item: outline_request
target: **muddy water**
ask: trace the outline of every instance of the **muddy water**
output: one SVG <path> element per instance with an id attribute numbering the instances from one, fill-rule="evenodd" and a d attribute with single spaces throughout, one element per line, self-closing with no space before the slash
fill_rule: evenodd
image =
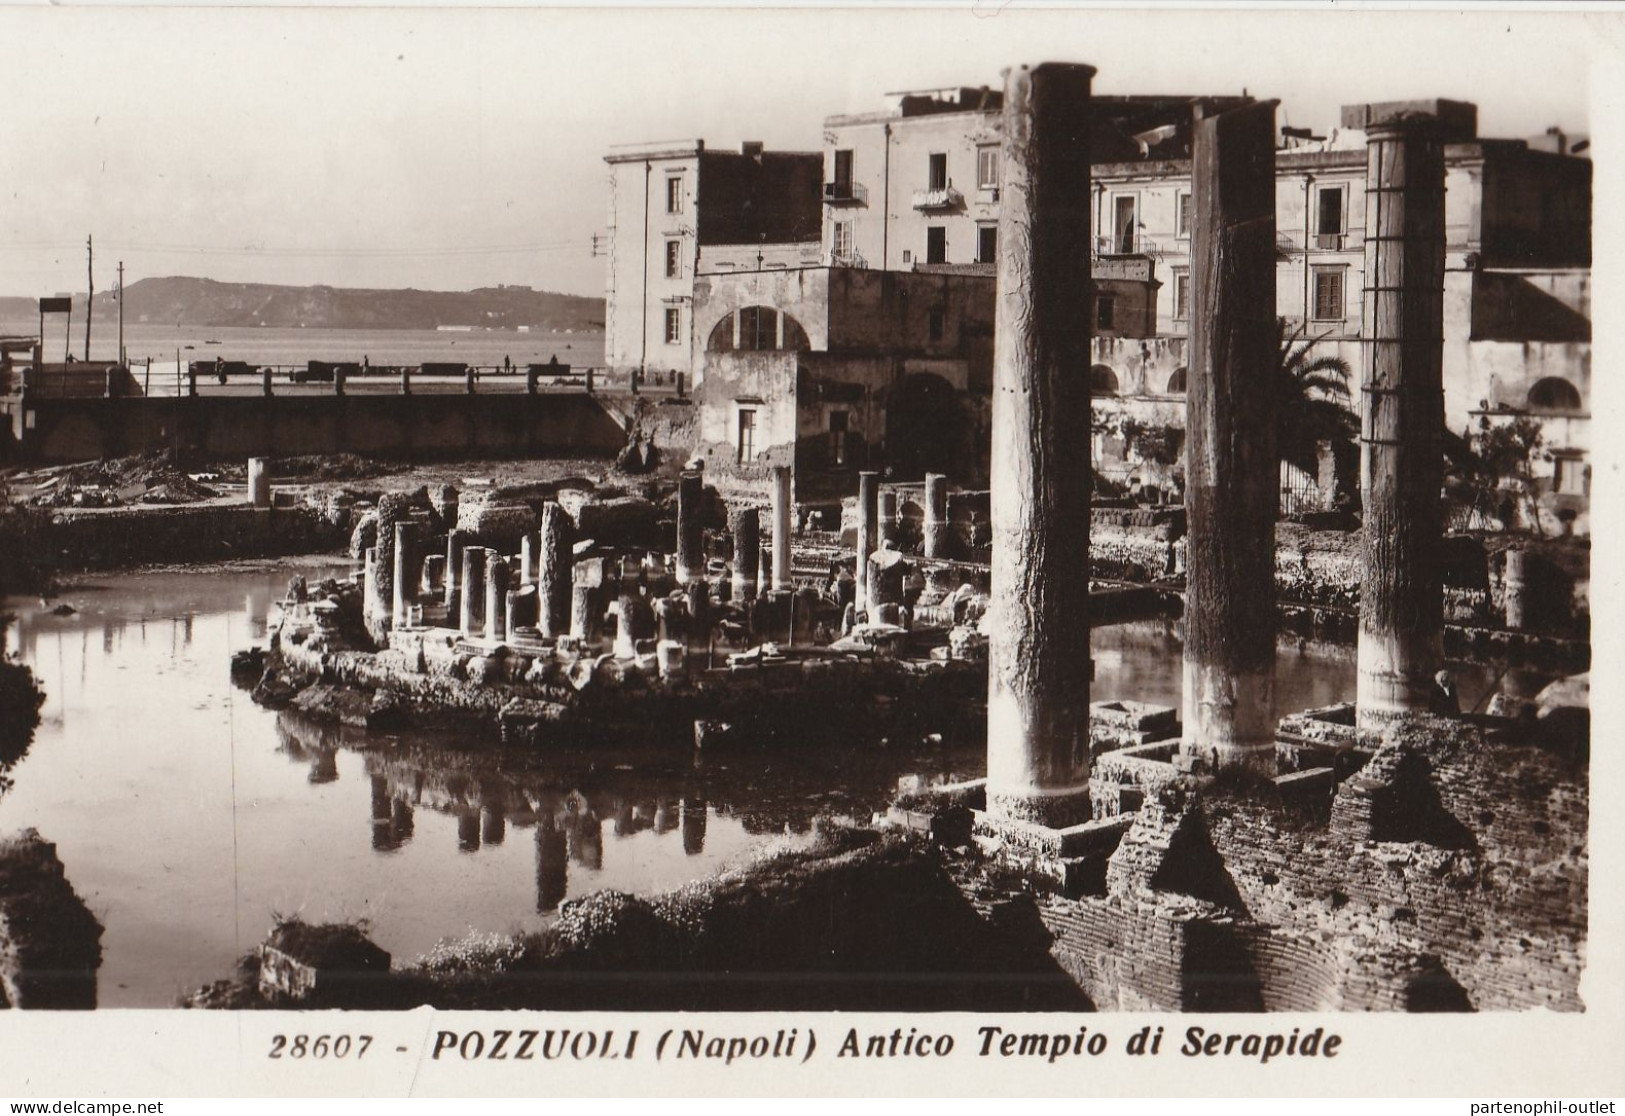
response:
<path id="1" fill-rule="evenodd" d="M 444 936 L 540 928 L 564 899 L 607 887 L 647 893 L 681 885 L 765 850 L 809 842 L 814 818 L 824 813 L 864 818 L 887 802 L 900 776 L 969 777 L 982 773 L 982 755 L 917 747 L 696 759 L 683 740 L 656 754 L 537 755 L 473 746 L 473 741 L 358 734 L 259 709 L 229 682 L 229 654 L 264 639 L 267 614 L 289 576 L 286 564 L 208 571 L 138 573 L 83 581 L 64 594 L 78 612 L 58 618 L 27 598 L 4 602 L 16 616 L 6 640 L 36 672 L 49 695 L 33 745 L 9 772 L 14 785 L 0 796 L 0 833 L 33 826 L 56 845 L 70 880 L 107 928 L 99 997 L 103 1006 L 167 1006 L 181 993 L 230 972 L 236 958 L 261 940 L 278 912 L 315 920 L 366 918 L 377 941 L 400 959 L 416 958 Z M 1177 703 L 1179 647 L 1170 625 L 1150 621 L 1095 631 L 1096 697 Z M 1353 650 L 1284 643 L 1280 657 L 1278 699 L 1281 712 L 1346 698 L 1353 689 Z M 1462 692 L 1475 702 L 1494 673 L 1471 669 L 1461 677 Z M 1540 681 L 1519 675 L 1502 687 L 1529 692 Z"/>

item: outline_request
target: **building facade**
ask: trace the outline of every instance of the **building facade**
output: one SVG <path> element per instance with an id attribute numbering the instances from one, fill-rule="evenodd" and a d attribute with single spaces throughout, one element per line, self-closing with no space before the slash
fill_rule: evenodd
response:
<path id="1" fill-rule="evenodd" d="M 648 373 L 692 375 L 694 285 L 701 267 L 744 263 L 784 266 L 800 258 L 804 248 L 815 260 L 820 232 L 821 157 L 816 153 L 768 152 L 759 143 L 744 143 L 738 152 L 709 150 L 701 140 L 619 147 L 605 157 L 609 170 L 609 220 L 606 259 L 606 363 L 613 369 Z"/>
<path id="2" fill-rule="evenodd" d="M 982 349 L 990 356 L 1001 181 L 1002 94 L 987 88 L 959 87 L 899 94 L 880 112 L 827 117 L 821 155 L 785 155 L 780 175 L 740 173 L 771 160 L 758 149 L 717 155 L 696 144 L 611 154 L 613 188 L 608 349 L 613 366 L 684 370 L 699 380 L 744 352 L 801 351 L 908 360 L 935 359 L 949 337 L 966 369 L 961 395 L 985 394 Z M 1532 142 L 1480 138 L 1473 106 L 1461 106 L 1459 130 L 1446 148 L 1445 404 L 1450 431 L 1468 435 L 1524 415 L 1542 424 L 1540 479 L 1555 510 L 1582 511 L 1589 489 L 1591 164 L 1568 137 L 1553 133 Z M 1091 317 L 1096 469 L 1117 480 L 1132 480 L 1146 467 L 1122 436 L 1123 422 L 1182 431 L 1191 291 L 1191 119 L 1248 102 L 1246 97 L 1095 97 L 1091 135 L 1093 251 Z M 1366 138 L 1356 114 L 1323 135 L 1284 127 L 1276 154 L 1277 316 L 1321 354 L 1346 360 L 1358 399 L 1366 212 Z M 884 416 L 894 383 L 848 429 L 869 460 L 913 463 L 909 452 L 887 455 L 884 442 L 900 428 Z M 707 442 L 739 446 L 738 414 L 712 420 Z M 972 279 L 955 298 L 932 292 L 929 277 Z M 1324 477 L 1283 479 L 1328 498 Z M 859 313 L 861 291 L 888 292 Z M 846 272 L 899 278 L 858 280 Z"/>

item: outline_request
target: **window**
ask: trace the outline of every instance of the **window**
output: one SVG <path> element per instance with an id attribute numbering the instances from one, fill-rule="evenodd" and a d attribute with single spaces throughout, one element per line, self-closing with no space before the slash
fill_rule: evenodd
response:
<path id="1" fill-rule="evenodd" d="M 1190 275 L 1187 269 L 1178 269 L 1173 272 L 1174 286 L 1174 296 L 1173 317 L 1177 320 L 1187 320 L 1190 315 Z"/>
<path id="2" fill-rule="evenodd" d="M 737 348 L 741 351 L 756 351 L 777 349 L 778 313 L 770 308 L 757 306 L 745 308 L 739 311 L 739 338 Z"/>
<path id="3" fill-rule="evenodd" d="M 1335 237 L 1344 233 L 1344 187 L 1339 185 L 1319 187 L 1316 194 L 1316 234 L 1320 237 Z"/>
<path id="4" fill-rule="evenodd" d="M 850 196 L 853 177 L 853 151 L 849 149 L 839 149 L 834 152 L 832 184 L 835 188 L 834 196 L 844 198 Z"/>
<path id="5" fill-rule="evenodd" d="M 937 264 L 946 263 L 946 226 L 928 226 L 927 231 L 927 245 L 926 262 L 930 264 Z"/>
<path id="6" fill-rule="evenodd" d="M 738 462 L 742 464 L 754 458 L 754 439 L 756 424 L 756 410 L 741 408 L 738 414 Z"/>
<path id="7" fill-rule="evenodd" d="M 947 153 L 930 153 L 929 158 L 929 173 L 928 190 L 945 190 L 948 184 L 947 173 Z"/>
<path id="8" fill-rule="evenodd" d="M 666 243 L 665 272 L 666 278 L 680 278 L 682 271 L 682 240 L 669 240 Z"/>
<path id="9" fill-rule="evenodd" d="M 1137 212 L 1136 198 L 1132 195 L 1121 195 L 1114 198 L 1113 251 L 1119 254 L 1130 254 L 1134 252 L 1136 240 Z"/>
<path id="10" fill-rule="evenodd" d="M 1183 192 L 1178 195 L 1177 206 L 1176 228 L 1178 237 L 1189 237 L 1191 233 L 1192 211 L 1192 195 L 1188 192 Z"/>
<path id="11" fill-rule="evenodd" d="M 1119 388 L 1119 383 L 1114 371 L 1107 365 L 1093 365 L 1090 370 L 1090 391 L 1092 395 L 1117 395 Z"/>
<path id="12" fill-rule="evenodd" d="M 847 453 L 848 411 L 834 411 L 829 414 L 828 423 L 828 464 L 833 467 L 843 466 L 846 462 Z"/>
<path id="13" fill-rule="evenodd" d="M 997 225 L 980 225 L 978 229 L 977 252 L 977 262 L 990 264 L 997 262 Z"/>
<path id="14" fill-rule="evenodd" d="M 832 226 L 832 253 L 836 259 L 845 259 L 851 256 L 853 249 L 853 222 L 849 221 L 835 221 Z"/>
<path id="15" fill-rule="evenodd" d="M 1166 388 L 1167 394 L 1185 394 L 1187 390 L 1187 368 L 1182 366 L 1176 369 L 1169 378 Z"/>
<path id="16" fill-rule="evenodd" d="M 1000 149 L 995 146 L 978 147 L 977 160 L 977 188 L 986 190 L 999 188 L 1000 182 Z"/>
<path id="17" fill-rule="evenodd" d="M 940 307 L 934 307 L 929 310 L 928 320 L 929 336 L 931 341 L 942 341 L 945 330 L 945 311 Z"/>
<path id="18" fill-rule="evenodd" d="M 666 181 L 666 213 L 671 214 L 680 214 L 683 210 L 683 189 L 683 179 L 679 176 L 669 176 Z"/>
<path id="19" fill-rule="evenodd" d="M 1577 388 L 1568 380 L 1558 377 L 1549 377 L 1539 380 L 1528 392 L 1528 406 L 1532 409 L 1558 411 L 1580 412 L 1583 406 L 1581 395 Z"/>
<path id="20" fill-rule="evenodd" d="M 1096 301 L 1096 329 L 1109 330 L 1113 329 L 1115 298 L 1109 295 L 1099 295 Z"/>
<path id="21" fill-rule="evenodd" d="M 669 344 L 677 344 L 681 342 L 681 311 L 676 308 L 666 308 L 665 313 L 665 341 Z"/>
<path id="22" fill-rule="evenodd" d="M 1583 460 L 1575 457 L 1558 456 L 1554 460 L 1554 468 L 1552 492 L 1563 495 L 1589 496 L 1590 468 Z"/>
<path id="23" fill-rule="evenodd" d="M 1313 273 L 1313 321 L 1342 321 L 1345 317 L 1344 294 L 1344 268 L 1314 268 Z"/>

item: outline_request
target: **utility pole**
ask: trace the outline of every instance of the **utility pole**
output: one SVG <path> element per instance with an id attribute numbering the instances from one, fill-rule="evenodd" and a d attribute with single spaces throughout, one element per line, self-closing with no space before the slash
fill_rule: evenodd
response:
<path id="1" fill-rule="evenodd" d="M 124 288 L 124 265 L 122 259 L 118 264 L 118 292 L 117 296 L 118 312 L 118 359 L 121 366 L 127 365 L 124 342 L 124 306 L 123 302 Z"/>
<path id="2" fill-rule="evenodd" d="M 94 287 L 93 270 L 93 248 L 92 237 L 87 236 L 87 294 L 84 358 L 88 363 L 90 356 L 91 325 L 93 310 Z"/>

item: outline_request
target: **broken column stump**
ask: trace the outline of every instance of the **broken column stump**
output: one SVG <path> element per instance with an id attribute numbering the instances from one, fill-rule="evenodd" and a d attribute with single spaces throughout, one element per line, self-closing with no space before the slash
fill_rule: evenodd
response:
<path id="1" fill-rule="evenodd" d="M 923 553 L 927 558 L 947 558 L 948 526 L 947 503 L 947 477 L 941 474 L 927 473 L 924 480 L 923 509 Z"/>
<path id="2" fill-rule="evenodd" d="M 733 600 L 743 603 L 754 599 L 758 589 L 758 576 L 761 551 L 759 513 L 755 508 L 738 509 L 733 515 L 732 531 L 733 545 L 732 590 Z"/>
<path id="3" fill-rule="evenodd" d="M 705 572 L 702 509 L 704 489 L 702 473 L 691 471 L 682 474 L 679 480 L 677 508 L 676 579 L 679 585 L 686 585 L 695 578 L 703 577 Z"/>
<path id="4" fill-rule="evenodd" d="M 573 568 L 568 520 L 563 508 L 555 502 L 549 502 L 542 508 L 536 576 L 539 631 L 544 638 L 555 638 L 568 632 L 570 624 Z"/>
<path id="5" fill-rule="evenodd" d="M 462 593 L 460 615 L 460 633 L 465 638 L 474 638 L 478 633 L 478 626 L 484 615 L 487 549 L 476 546 L 464 546 L 462 553 Z"/>
<path id="6" fill-rule="evenodd" d="M 870 605 L 868 590 L 868 564 L 870 555 L 879 547 L 878 501 L 879 473 L 871 471 L 859 472 L 859 485 L 857 503 L 856 557 L 854 572 L 856 592 L 855 606 L 858 613 L 864 613 Z"/>
<path id="7" fill-rule="evenodd" d="M 772 549 L 771 588 L 776 589 L 787 589 L 791 587 L 792 569 L 791 563 L 793 502 L 791 469 L 787 466 L 776 466 L 773 472 L 772 507 Z"/>

